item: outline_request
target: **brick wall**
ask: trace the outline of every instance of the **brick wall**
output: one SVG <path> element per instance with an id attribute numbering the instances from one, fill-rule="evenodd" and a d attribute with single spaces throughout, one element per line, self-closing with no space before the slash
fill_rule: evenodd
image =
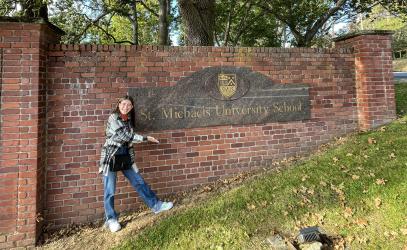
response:
<path id="1" fill-rule="evenodd" d="M 347 35 L 336 39 L 336 45 L 343 48 L 350 47 L 354 49 L 355 62 L 356 82 L 358 105 L 359 127 L 363 130 L 367 130 L 388 123 L 396 117 L 395 108 L 395 103 L 392 59 L 391 32 L 387 31 L 364 31 L 364 32 Z"/>
<path id="2" fill-rule="evenodd" d="M 105 122 L 117 98 L 125 94 L 129 87 L 150 87 L 173 86 L 181 79 L 199 70 L 213 66 L 244 66 L 267 76 L 274 82 L 280 84 L 306 83 L 310 86 L 311 120 L 238 126 L 234 125 L 160 131 L 139 131 L 152 135 L 162 142 L 157 145 L 144 143 L 136 146 L 137 164 L 145 178 L 160 197 L 241 172 L 269 166 L 270 162 L 287 157 L 307 153 L 336 136 L 342 135 L 360 128 L 364 129 L 383 124 L 394 118 L 394 91 L 392 87 L 391 68 L 387 56 L 388 48 L 380 50 L 382 45 L 389 45 L 389 35 L 368 36 L 369 48 L 382 51 L 368 56 L 371 61 L 381 60 L 381 64 L 375 67 L 375 73 L 383 71 L 380 79 L 365 75 L 365 67 L 361 67 L 359 61 L 365 58 L 366 54 L 359 39 L 365 39 L 363 34 L 338 41 L 338 48 L 328 49 L 295 48 L 291 49 L 269 48 L 168 47 L 155 46 L 57 45 L 58 37 L 45 25 L 0 23 L 1 104 L 0 204 L 0 248 L 34 244 L 42 223 L 36 223 L 36 217 L 44 217 L 46 225 L 56 228 L 70 224 L 92 221 L 103 217 L 103 194 L 102 177 L 97 173 L 100 150 L 103 140 Z M 118 211 L 133 209 L 143 204 L 120 173 L 115 205 Z"/>
<path id="3" fill-rule="evenodd" d="M 47 26 L 38 24 L 8 23 L 0 23 L 1 83 L 1 107 L 0 118 L 1 122 L 0 157 L 0 248 L 17 247 L 34 244 L 41 230 L 43 213 L 43 206 L 45 202 L 46 135 L 45 117 L 46 99 L 46 59 L 48 43 L 57 41 L 57 37 Z"/>
<path id="4" fill-rule="evenodd" d="M 125 94 L 130 87 L 173 86 L 183 77 L 210 66 L 244 66 L 270 77 L 273 82 L 283 84 L 305 83 L 310 85 L 311 113 L 313 119 L 299 122 L 279 123 L 238 126 L 223 126 L 194 129 L 171 130 L 150 133 L 162 142 L 158 145 L 143 144 L 136 147 L 137 163 L 147 181 L 160 196 L 187 189 L 195 185 L 214 181 L 219 178 L 264 166 L 274 160 L 307 152 L 336 136 L 344 134 L 357 128 L 356 94 L 354 84 L 354 57 L 349 49 L 302 49 L 186 47 L 75 45 L 54 45 L 49 49 L 48 76 L 48 153 L 47 192 L 47 221 L 57 226 L 94 220 L 103 216 L 103 191 L 102 180 L 97 173 L 97 164 L 101 145 L 104 141 L 104 124 L 117 98 Z M 137 195 L 120 174 L 116 207 L 120 210 L 128 210 L 140 205 Z"/>

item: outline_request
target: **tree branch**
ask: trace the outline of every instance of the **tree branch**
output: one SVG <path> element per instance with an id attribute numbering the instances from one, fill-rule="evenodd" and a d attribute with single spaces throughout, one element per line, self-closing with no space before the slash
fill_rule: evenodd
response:
<path id="1" fill-rule="evenodd" d="M 114 43 L 119 44 L 124 43 L 128 43 L 132 45 L 136 45 L 132 42 L 127 40 L 119 41 L 117 41 L 115 37 L 108 32 L 107 30 L 100 26 L 97 23 L 93 25 L 105 33 L 109 38 L 113 39 Z"/>
<path id="2" fill-rule="evenodd" d="M 88 29 L 97 23 L 104 17 L 109 14 L 111 13 L 109 12 L 108 12 L 100 14 L 94 21 L 85 14 L 84 17 L 90 21 L 80 33 L 75 35 L 74 38 L 74 40 L 81 40 L 80 38 L 86 33 Z"/>
<path id="3" fill-rule="evenodd" d="M 305 35 L 305 39 L 307 42 L 308 44 L 316 34 L 321 27 L 326 23 L 328 19 L 341 9 L 346 2 L 346 0 L 339 0 L 338 2 L 337 0 L 335 7 L 331 8 L 328 12 L 319 18 L 314 24 L 310 30 L 307 30 L 306 34 Z"/>
<path id="4" fill-rule="evenodd" d="M 152 9 L 146 5 L 147 4 L 143 2 L 145 1 L 136 1 L 136 2 L 141 4 L 143 6 L 150 12 L 154 15 L 154 16 L 159 17 L 158 13 L 157 13 Z"/>

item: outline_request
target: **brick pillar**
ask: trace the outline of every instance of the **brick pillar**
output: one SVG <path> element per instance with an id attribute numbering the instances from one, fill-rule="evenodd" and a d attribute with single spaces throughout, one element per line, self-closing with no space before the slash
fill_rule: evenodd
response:
<path id="1" fill-rule="evenodd" d="M 35 23 L 6 22 L 0 21 L 0 71 L 1 77 L 0 142 L 0 248 L 22 247 L 34 245 L 41 231 L 41 216 L 45 199 L 46 137 L 45 117 L 46 113 L 46 64 L 48 44 L 58 42 L 59 36 L 49 27 L 57 28 L 50 25 Z"/>
<path id="2" fill-rule="evenodd" d="M 355 71 L 355 75 L 357 98 L 358 109 L 359 129 L 366 130 L 385 124 L 396 118 L 395 105 L 395 95 L 392 62 L 392 55 L 391 38 L 392 32 L 388 31 L 362 31 L 339 37 L 335 41 L 336 47 L 350 47 L 354 49 Z"/>

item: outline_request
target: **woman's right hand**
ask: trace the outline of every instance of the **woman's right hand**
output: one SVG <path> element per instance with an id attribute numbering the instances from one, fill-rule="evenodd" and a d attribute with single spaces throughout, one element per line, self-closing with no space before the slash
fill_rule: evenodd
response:
<path id="1" fill-rule="evenodd" d="M 155 138 L 151 136 L 147 136 L 147 141 L 155 143 L 159 143 L 159 141 Z"/>

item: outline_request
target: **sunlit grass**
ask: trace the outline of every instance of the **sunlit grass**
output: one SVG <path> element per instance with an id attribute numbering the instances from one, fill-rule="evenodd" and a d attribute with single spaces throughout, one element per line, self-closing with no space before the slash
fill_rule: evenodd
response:
<path id="1" fill-rule="evenodd" d="M 276 231 L 289 238 L 295 237 L 301 227 L 318 225 L 330 235 L 340 238 L 352 249 L 403 249 L 407 244 L 407 153 L 407 115 L 389 125 L 373 131 L 352 135 L 340 140 L 306 160 L 298 162 L 280 171 L 274 171 L 264 174 L 226 192 L 216 195 L 185 210 L 174 213 L 125 242 L 117 248 L 124 249 L 268 249 L 265 239 Z M 407 111 L 406 88 L 400 84 L 397 88 L 397 107 Z"/>

